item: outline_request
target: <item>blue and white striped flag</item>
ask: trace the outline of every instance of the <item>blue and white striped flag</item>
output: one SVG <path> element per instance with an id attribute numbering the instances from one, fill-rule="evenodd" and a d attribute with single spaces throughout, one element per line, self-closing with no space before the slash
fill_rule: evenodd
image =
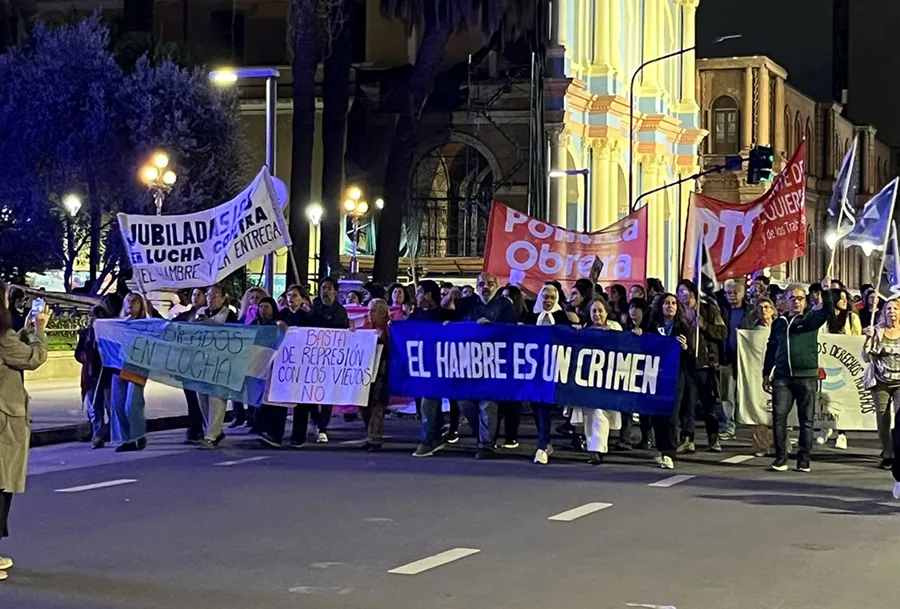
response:
<path id="1" fill-rule="evenodd" d="M 843 159 L 840 170 L 835 180 L 833 194 L 827 210 L 828 214 L 834 219 L 836 228 L 836 237 L 839 238 L 851 232 L 856 222 L 854 215 L 855 210 L 850 202 L 855 190 L 854 177 L 854 170 L 858 138 L 854 137 L 853 143 Z"/>
<path id="2" fill-rule="evenodd" d="M 899 178 L 895 178 L 867 203 L 860 214 L 855 225 L 850 233 L 842 239 L 844 247 L 856 245 L 861 247 L 867 252 L 883 249 L 888 239 L 897 192 Z"/>
<path id="3" fill-rule="evenodd" d="M 879 297 L 885 300 L 892 300 L 900 297 L 900 252 L 898 252 L 898 240 L 896 222 L 891 222 L 891 234 L 886 248 L 884 253 L 881 273 L 879 283 L 877 288 Z"/>
<path id="4" fill-rule="evenodd" d="M 94 325 L 103 366 L 116 369 L 139 379 L 148 379 L 178 388 L 253 405 L 261 404 L 269 378 L 272 360 L 284 336 L 277 326 L 265 326 L 226 324 L 183 323 L 154 319 L 128 321 L 120 320 L 97 320 Z"/>

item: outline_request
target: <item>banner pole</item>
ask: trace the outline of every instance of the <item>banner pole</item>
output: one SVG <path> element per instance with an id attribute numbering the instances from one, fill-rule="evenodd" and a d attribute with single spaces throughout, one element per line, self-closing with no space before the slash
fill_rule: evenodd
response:
<path id="1" fill-rule="evenodd" d="M 290 258 L 291 264 L 293 271 L 295 282 L 299 285 L 301 282 L 299 274 L 299 269 L 292 247 L 288 247 L 287 250 Z"/>
<path id="2" fill-rule="evenodd" d="M 838 219 L 835 236 L 835 242 L 831 252 L 829 263 L 826 272 L 826 276 L 832 277 L 837 249 L 840 244 L 840 230 L 844 212 L 844 206 L 846 203 L 846 197 L 844 196 L 841 201 L 841 206 Z"/>
<path id="3" fill-rule="evenodd" d="M 881 260 L 878 269 L 878 273 L 879 281 L 874 288 L 875 296 L 871 309 L 870 327 L 875 326 L 875 313 L 877 304 L 880 297 L 878 291 L 878 287 L 883 270 L 884 260 L 886 256 L 886 248 L 890 239 L 891 227 L 889 226 L 881 247 Z M 889 219 L 893 217 L 895 207 L 897 191 L 897 185 L 895 185 L 890 210 L 888 217 Z M 900 178 L 895 178 L 894 182 L 900 181 Z"/>

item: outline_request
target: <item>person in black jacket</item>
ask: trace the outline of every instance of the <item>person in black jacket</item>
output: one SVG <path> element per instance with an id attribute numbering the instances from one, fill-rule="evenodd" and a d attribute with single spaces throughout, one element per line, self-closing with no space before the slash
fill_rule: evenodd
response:
<path id="1" fill-rule="evenodd" d="M 340 329 L 346 329 L 350 327 L 348 315 L 345 308 L 337 299 L 339 288 L 338 281 L 330 277 L 322 279 L 319 285 L 319 297 L 314 300 L 311 311 L 313 320 L 317 327 Z M 334 405 L 311 405 L 310 413 L 316 423 L 318 429 L 317 442 L 322 443 L 328 443 L 327 431 L 332 415 Z"/>
<path id="2" fill-rule="evenodd" d="M 414 457 L 427 457 L 432 455 L 443 446 L 441 432 L 443 422 L 442 403 L 442 397 L 426 396 L 416 396 L 419 403 L 419 409 L 421 416 L 421 427 L 418 446 L 413 454 Z M 441 290 L 437 283 L 431 280 L 424 280 L 419 283 L 416 292 L 417 306 L 410 316 L 408 321 L 447 323 L 455 318 L 455 311 L 446 309 L 440 306 L 441 300 Z M 458 419 L 455 424 L 458 430 Z M 452 438 L 448 435 L 448 442 Z M 451 421 L 451 432 L 453 425 Z"/>
<path id="3" fill-rule="evenodd" d="M 689 338 L 694 334 L 686 318 L 683 305 L 673 293 L 663 293 L 658 296 L 653 304 L 649 331 L 677 340 L 681 348 L 680 368 L 677 383 L 676 398 L 671 415 L 656 415 L 651 417 L 656 444 L 659 454 L 655 461 L 664 469 L 674 469 L 674 461 L 678 445 L 677 437 L 679 421 L 679 411 L 686 407 L 693 408 L 696 401 L 696 393 L 692 388 L 692 372 L 694 368 L 694 349 L 689 347 Z"/>
<path id="4" fill-rule="evenodd" d="M 776 457 L 770 468 L 778 472 L 787 471 L 787 419 L 795 401 L 797 405 L 800 433 L 797 456 L 797 471 L 810 472 L 810 455 L 813 439 L 813 414 L 815 398 L 818 390 L 818 330 L 834 315 L 834 307 L 830 289 L 830 277 L 823 280 L 822 306 L 817 310 L 806 311 L 807 295 L 802 285 L 791 285 L 787 291 L 788 315 L 776 319 L 772 325 L 766 349 L 763 370 L 763 389 L 772 394 L 774 438 Z"/>

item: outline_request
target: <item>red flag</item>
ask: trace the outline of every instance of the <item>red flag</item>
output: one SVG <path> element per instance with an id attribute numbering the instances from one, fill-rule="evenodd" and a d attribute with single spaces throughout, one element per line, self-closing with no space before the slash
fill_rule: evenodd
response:
<path id="1" fill-rule="evenodd" d="M 536 293 L 545 282 L 556 279 L 566 288 L 570 288 L 578 278 L 591 276 L 592 269 L 601 268 L 597 282 L 606 285 L 617 283 L 644 283 L 646 278 L 647 238 L 647 211 L 646 206 L 599 232 L 581 233 L 543 222 L 495 201 L 492 206 L 485 249 L 483 270 L 497 277 L 500 283 L 514 283 Z"/>
<path id="2" fill-rule="evenodd" d="M 704 238 L 717 279 L 721 280 L 748 275 L 752 272 L 793 260 L 805 255 L 807 227 L 805 205 L 806 179 L 805 156 L 806 142 L 802 142 L 774 182 L 771 189 L 754 201 L 747 203 L 727 203 L 695 192 L 688 216 L 683 254 L 682 276 L 691 276 L 697 249 L 697 239 Z"/>

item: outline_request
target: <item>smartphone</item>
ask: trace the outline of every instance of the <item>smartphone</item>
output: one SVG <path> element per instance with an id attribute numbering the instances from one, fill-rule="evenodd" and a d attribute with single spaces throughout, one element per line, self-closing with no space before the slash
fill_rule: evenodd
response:
<path id="1" fill-rule="evenodd" d="M 40 312 L 44 309 L 45 305 L 45 300 L 41 298 L 37 298 L 33 300 L 33 301 L 30 313 L 31 319 L 34 320 Z"/>

